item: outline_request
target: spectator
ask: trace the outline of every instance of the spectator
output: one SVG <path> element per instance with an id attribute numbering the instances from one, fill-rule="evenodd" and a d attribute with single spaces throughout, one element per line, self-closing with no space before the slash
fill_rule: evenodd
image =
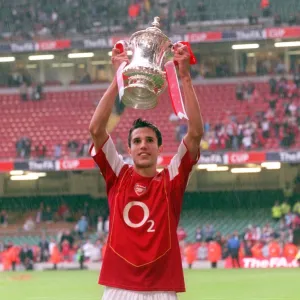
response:
<path id="1" fill-rule="evenodd" d="M 202 232 L 201 227 L 197 227 L 196 229 L 195 236 L 195 241 L 197 242 L 201 242 L 202 240 Z"/>
<path id="2" fill-rule="evenodd" d="M 300 65 L 298 65 L 295 69 L 293 76 L 294 74 L 294 82 L 299 90 L 300 86 Z"/>
<path id="3" fill-rule="evenodd" d="M 53 214 L 50 206 L 48 206 L 47 205 L 46 210 L 43 215 L 43 221 L 47 222 L 48 223 L 54 222 L 53 221 Z"/>
<path id="4" fill-rule="evenodd" d="M 200 19 L 200 21 L 205 21 L 207 19 L 206 14 L 206 7 L 204 1 L 199 1 L 198 4 L 197 8 L 199 17 Z"/>
<path id="5" fill-rule="evenodd" d="M 39 223 L 43 221 L 44 207 L 44 203 L 42 202 L 41 201 L 40 206 L 37 212 L 36 219 L 36 223 Z"/>
<path id="6" fill-rule="evenodd" d="M 70 231 L 71 230 L 64 230 L 62 235 L 59 241 L 60 241 L 60 248 L 62 245 L 63 241 L 67 240 L 71 248 L 73 248 L 74 242 L 74 238 Z"/>
<path id="7" fill-rule="evenodd" d="M 186 20 L 187 16 L 186 9 L 179 3 L 181 2 L 177 2 L 176 6 L 175 17 L 175 22 L 177 22 L 181 25 L 185 25 L 186 24 Z"/>
<path id="8" fill-rule="evenodd" d="M 63 201 L 62 202 L 58 209 L 57 214 L 61 221 L 62 220 L 67 221 L 70 217 L 70 210 L 67 204 Z"/>
<path id="9" fill-rule="evenodd" d="M 43 87 L 42 83 L 38 83 L 33 89 L 32 95 L 31 97 L 33 101 L 38 101 L 42 99 L 43 97 Z"/>
<path id="10" fill-rule="evenodd" d="M 184 247 L 185 243 L 185 239 L 187 238 L 187 234 L 183 227 L 181 226 L 179 226 L 177 230 L 177 235 L 179 243 L 180 246 L 183 247 Z"/>
<path id="11" fill-rule="evenodd" d="M 278 85 L 278 91 L 279 95 L 283 98 L 286 98 L 288 94 L 288 83 L 286 79 L 286 78 L 283 77 L 279 80 Z"/>
<path id="12" fill-rule="evenodd" d="M 197 255 L 195 247 L 192 243 L 187 243 L 184 249 L 184 253 L 186 261 L 187 264 L 189 269 L 192 269 L 192 266 L 194 262 L 197 258 Z"/>
<path id="13" fill-rule="evenodd" d="M 32 217 L 28 217 L 23 226 L 24 231 L 32 231 L 34 229 L 35 225 L 35 224 Z"/>
<path id="14" fill-rule="evenodd" d="M 203 231 L 204 240 L 207 242 L 211 242 L 209 241 L 213 240 L 214 234 L 214 229 L 212 224 L 206 224 Z"/>
<path id="15" fill-rule="evenodd" d="M 213 240 L 208 243 L 208 259 L 211 263 L 211 267 L 213 268 L 217 268 L 217 264 L 220 259 L 221 261 L 222 254 L 222 250 L 220 244 Z"/>
<path id="16" fill-rule="evenodd" d="M 83 215 L 88 218 L 90 218 L 90 206 L 88 202 L 86 200 L 84 203 L 83 211 Z"/>
<path id="17" fill-rule="evenodd" d="M 270 136 L 270 122 L 266 119 L 268 118 L 264 118 L 262 122 L 261 123 L 262 132 L 263 136 L 264 139 L 268 139 Z"/>
<path id="18" fill-rule="evenodd" d="M 85 72 L 83 76 L 80 81 L 80 84 L 91 84 L 92 82 L 90 74 L 86 71 Z"/>
<path id="19" fill-rule="evenodd" d="M 8 223 L 8 216 L 6 211 L 4 210 L 2 210 L 0 214 L 0 226 L 3 227 L 7 227 Z"/>
<path id="20" fill-rule="evenodd" d="M 271 77 L 269 81 L 270 91 L 271 94 L 275 94 L 276 92 L 277 86 L 277 82 L 275 78 L 273 77 Z"/>
<path id="21" fill-rule="evenodd" d="M 40 142 L 37 146 L 36 144 L 35 151 L 36 157 L 40 158 L 44 158 L 46 157 L 47 149 L 45 143 Z"/>
<path id="22" fill-rule="evenodd" d="M 251 257 L 253 256 L 252 251 L 252 243 L 249 239 L 247 242 L 246 240 L 244 247 L 244 251 L 245 257 Z"/>
<path id="23" fill-rule="evenodd" d="M 69 142 L 67 146 L 70 156 L 73 158 L 77 157 L 79 144 L 78 143 L 76 140 L 73 140 L 69 141 Z"/>
<path id="24" fill-rule="evenodd" d="M 27 270 L 33 270 L 33 258 L 34 260 L 33 252 L 31 248 L 30 249 L 26 243 L 22 248 L 19 255 L 21 263 L 22 263 L 26 271 Z"/>
<path id="25" fill-rule="evenodd" d="M 84 216 L 82 216 L 80 220 L 78 222 L 76 226 L 77 230 L 78 233 L 80 238 L 83 239 L 88 229 L 88 225 L 87 218 Z"/>
<path id="26" fill-rule="evenodd" d="M 60 261 L 61 263 L 61 254 L 58 247 L 56 243 L 53 243 L 52 248 L 50 261 L 53 263 L 53 270 L 57 270 L 57 266 Z"/>
<path id="27" fill-rule="evenodd" d="M 49 256 L 49 243 L 44 235 L 43 235 L 39 243 L 40 253 L 41 254 L 40 261 L 43 262 L 47 262 L 49 258 L 50 254 Z"/>
<path id="28" fill-rule="evenodd" d="M 282 24 L 282 20 L 280 15 L 279 14 L 275 14 L 274 19 L 274 25 L 277 26 L 281 26 Z"/>
<path id="29" fill-rule="evenodd" d="M 89 148 L 91 144 L 90 140 L 88 139 L 84 144 L 83 142 L 81 148 L 79 152 L 79 156 L 86 157 L 87 157 L 89 152 Z"/>
<path id="30" fill-rule="evenodd" d="M 270 4 L 269 0 L 261 0 L 260 6 L 262 11 L 262 16 L 265 17 L 269 17 L 271 14 L 270 8 Z"/>
<path id="31" fill-rule="evenodd" d="M 263 242 L 262 250 L 262 254 L 264 258 L 268 258 L 269 256 L 269 243 L 265 241 L 266 242 Z"/>
<path id="32" fill-rule="evenodd" d="M 221 232 L 216 232 L 216 234 L 214 238 L 214 242 L 215 240 L 218 244 L 219 243 L 220 246 L 223 246 L 224 240 L 221 234 Z"/>
<path id="33" fill-rule="evenodd" d="M 245 150 L 251 150 L 252 146 L 252 135 L 248 132 L 246 133 L 245 133 L 243 138 L 242 141 L 243 146 Z"/>
<path id="34" fill-rule="evenodd" d="M 16 147 L 17 157 L 24 158 L 29 158 L 31 153 L 31 140 L 29 138 L 25 137 L 21 137 L 16 143 Z"/>
<path id="35" fill-rule="evenodd" d="M 277 65 L 275 70 L 277 74 L 284 75 L 286 71 L 286 67 L 283 61 L 279 61 Z"/>
<path id="36" fill-rule="evenodd" d="M 296 16 L 293 14 L 292 13 L 289 17 L 288 23 L 291 27 L 292 26 L 296 25 Z"/>
<path id="37" fill-rule="evenodd" d="M 284 200 L 282 204 L 281 203 L 281 208 L 282 216 L 284 216 L 290 213 L 291 209 L 291 207 L 289 203 L 288 204 L 288 200 Z"/>
<path id="38" fill-rule="evenodd" d="M 293 220 L 293 224 L 292 226 L 293 230 L 298 229 L 300 229 L 300 213 L 297 213 L 294 218 Z"/>
<path id="39" fill-rule="evenodd" d="M 240 268 L 239 258 L 240 242 L 239 237 L 237 232 L 235 232 L 230 238 L 228 241 L 227 247 L 228 247 L 229 254 L 232 260 L 232 264 L 233 268 L 237 268 L 236 267 Z"/>
<path id="40" fill-rule="evenodd" d="M 71 251 L 70 242 L 69 244 L 68 240 L 64 239 L 61 244 L 61 251 L 63 258 L 64 261 L 69 261 L 73 260 L 71 258 Z"/>
<path id="41" fill-rule="evenodd" d="M 58 144 L 54 146 L 54 157 L 55 159 L 59 159 L 61 157 L 62 151 L 61 144 Z"/>
<path id="42" fill-rule="evenodd" d="M 249 15 L 248 20 L 249 18 L 249 25 L 258 25 L 258 16 L 256 14 L 253 14 Z"/>
<path id="43" fill-rule="evenodd" d="M 265 227 L 263 228 L 262 233 L 262 240 L 268 242 L 270 242 L 273 236 L 274 232 L 274 231 L 271 226 L 267 223 Z"/>
<path id="44" fill-rule="evenodd" d="M 104 231 L 107 235 L 109 232 L 109 227 L 110 225 L 109 220 L 109 216 L 108 216 L 104 223 Z"/>
<path id="45" fill-rule="evenodd" d="M 278 222 L 281 218 L 282 217 L 281 206 L 279 205 L 279 201 L 276 201 L 273 207 L 272 208 L 272 217 L 274 221 Z"/>
<path id="46" fill-rule="evenodd" d="M 294 204 L 293 208 L 293 212 L 296 214 L 300 214 L 300 200 L 296 200 L 298 201 Z"/>
<path id="47" fill-rule="evenodd" d="M 98 236 L 102 236 L 104 232 L 104 225 L 103 218 L 104 217 L 100 216 L 98 218 L 97 229 L 97 233 L 100 235 Z"/>
<path id="48" fill-rule="evenodd" d="M 238 85 L 237 83 L 236 90 L 236 99 L 241 101 L 244 100 L 244 85 L 240 83 Z"/>
<path id="49" fill-rule="evenodd" d="M 198 247 L 197 258 L 200 260 L 206 260 L 208 255 L 208 248 L 206 242 L 202 242 L 200 245 L 199 249 Z"/>
<path id="50" fill-rule="evenodd" d="M 27 97 L 28 91 L 28 89 L 26 83 L 22 83 L 22 85 L 20 87 L 20 99 L 23 101 L 27 101 L 28 99 L 28 95 Z"/>
<path id="51" fill-rule="evenodd" d="M 290 212 L 286 214 L 284 220 L 287 228 L 292 228 L 292 226 L 294 219 L 294 215 Z"/>
<path id="52" fill-rule="evenodd" d="M 85 257 L 85 258 L 90 259 L 92 255 L 94 250 L 94 245 L 89 241 L 91 240 L 87 240 L 85 244 L 83 245 L 83 249 Z"/>

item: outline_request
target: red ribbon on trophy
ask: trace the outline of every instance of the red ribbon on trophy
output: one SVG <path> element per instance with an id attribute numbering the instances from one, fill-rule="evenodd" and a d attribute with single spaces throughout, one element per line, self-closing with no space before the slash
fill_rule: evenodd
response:
<path id="1" fill-rule="evenodd" d="M 179 83 L 176 71 L 176 67 L 174 67 L 179 65 L 176 61 L 170 61 L 165 64 L 166 77 L 167 75 L 168 88 L 171 99 L 173 109 L 176 115 L 181 119 L 186 118 L 184 119 L 188 119 L 185 110 Z M 176 43 L 175 45 L 180 43 L 188 47 L 189 52 L 190 56 L 190 64 L 196 64 L 196 58 L 192 51 L 192 50 L 189 43 L 180 41 L 180 42 Z"/>
<path id="2" fill-rule="evenodd" d="M 119 67 L 116 73 L 117 84 L 119 93 L 119 100 L 121 103 L 121 100 L 124 94 L 124 84 L 123 71 L 127 64 L 127 62 L 123 62 Z M 115 48 L 118 49 L 122 54 L 126 49 L 126 42 L 122 40 L 121 40 L 115 44 Z"/>

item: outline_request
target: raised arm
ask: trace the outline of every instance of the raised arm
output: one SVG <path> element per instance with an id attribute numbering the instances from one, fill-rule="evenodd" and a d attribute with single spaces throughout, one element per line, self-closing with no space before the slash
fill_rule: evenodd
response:
<path id="1" fill-rule="evenodd" d="M 178 62 L 178 74 L 181 81 L 183 90 L 185 107 L 188 118 L 188 131 L 184 139 L 186 145 L 193 158 L 196 159 L 199 151 L 200 143 L 204 131 L 203 128 L 203 123 L 200 106 L 194 89 L 192 84 L 192 80 L 190 74 L 190 55 L 187 46 L 181 44 L 177 44 L 175 48 L 174 60 Z"/>
<path id="2" fill-rule="evenodd" d="M 111 84 L 99 102 L 91 120 L 89 127 L 89 130 L 94 143 L 96 153 L 102 146 L 108 137 L 108 134 L 106 130 L 107 124 L 113 108 L 118 92 L 116 77 L 116 75 Z M 128 56 L 127 58 L 126 52 L 120 54 L 120 51 L 115 48 L 112 51 L 112 62 L 114 70 L 117 71 L 118 67 L 120 66 L 123 61 L 128 61 Z"/>

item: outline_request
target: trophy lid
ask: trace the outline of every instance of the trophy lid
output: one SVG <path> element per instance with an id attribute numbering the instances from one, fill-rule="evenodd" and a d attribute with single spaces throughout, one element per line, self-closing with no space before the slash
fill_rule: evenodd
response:
<path id="1" fill-rule="evenodd" d="M 144 33 L 150 32 L 154 34 L 154 35 L 158 35 L 168 40 L 170 39 L 162 32 L 163 31 L 159 28 L 160 26 L 160 17 L 156 16 L 155 18 L 154 16 L 154 20 L 151 25 L 153 25 L 143 30 L 139 31 L 135 33 L 131 36 L 131 39 L 135 37 Z"/>

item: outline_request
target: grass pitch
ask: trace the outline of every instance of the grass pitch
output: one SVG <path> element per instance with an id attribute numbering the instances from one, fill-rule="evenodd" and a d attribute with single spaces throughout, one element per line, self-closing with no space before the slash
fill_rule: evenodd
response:
<path id="1" fill-rule="evenodd" d="M 179 295 L 179 300 L 300 300 L 300 269 L 250 269 L 246 270 L 189 270 L 185 272 L 185 276 L 187 288 L 187 292 Z M 0 273 L 0 300 L 100 300 L 103 292 L 103 288 L 97 284 L 98 272 L 90 271 L 46 271 L 48 272 L 12 273 L 13 272 Z"/>

